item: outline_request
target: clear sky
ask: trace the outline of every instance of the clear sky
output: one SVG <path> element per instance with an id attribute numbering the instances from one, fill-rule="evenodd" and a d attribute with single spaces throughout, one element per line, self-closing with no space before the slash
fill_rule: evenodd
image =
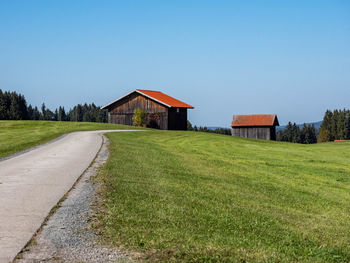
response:
<path id="1" fill-rule="evenodd" d="M 50 109 L 62 104 L 67 108 L 79 103 L 94 102 L 98 105 L 104 105 L 134 89 L 146 89 L 159 90 L 195 106 L 195 110 L 189 110 L 189 119 L 194 124 L 212 126 L 229 126 L 233 114 L 277 113 L 281 124 L 291 121 L 299 123 L 321 120 L 326 109 L 350 107 L 350 0 L 312 1 L 206 1 L 202 0 L 166 1 L 116 1 L 70 1 L 20 1 L 2 0 L 0 4 L 0 89 L 23 93 L 29 103 L 40 106 L 43 101 Z"/>

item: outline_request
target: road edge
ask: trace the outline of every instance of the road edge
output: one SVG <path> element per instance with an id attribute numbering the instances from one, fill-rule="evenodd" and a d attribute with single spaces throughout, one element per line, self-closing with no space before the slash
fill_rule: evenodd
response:
<path id="1" fill-rule="evenodd" d="M 43 221 L 40 226 L 34 233 L 30 239 L 25 245 L 16 255 L 10 262 L 13 263 L 21 256 L 21 254 L 25 252 L 27 247 L 30 246 L 35 239 L 42 230 L 43 227 L 50 218 L 56 211 L 67 198 L 68 196 L 72 191 L 84 175 L 89 168 L 95 163 L 96 159 L 101 151 L 102 148 L 106 142 L 106 137 L 105 137 L 103 132 L 99 133 L 101 137 L 101 144 L 98 151 L 89 165 L 82 173 L 77 179 L 71 187 L 60 199 L 54 207 L 52 207 L 48 214 Z M 67 133 L 49 142 L 34 147 L 32 148 L 36 148 L 60 139 L 69 134 L 70 133 Z"/>

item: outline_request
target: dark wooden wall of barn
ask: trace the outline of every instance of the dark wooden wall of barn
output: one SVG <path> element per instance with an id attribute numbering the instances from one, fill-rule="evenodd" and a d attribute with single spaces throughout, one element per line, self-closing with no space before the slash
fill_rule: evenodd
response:
<path id="1" fill-rule="evenodd" d="M 141 109 L 146 112 L 146 125 L 149 127 L 163 129 L 168 129 L 168 108 L 154 101 L 135 92 L 126 97 L 112 105 L 109 111 L 109 122 L 112 123 L 128 125 L 133 125 L 132 117 L 135 109 Z"/>
<path id="2" fill-rule="evenodd" d="M 168 129 L 171 130 L 187 130 L 187 108 L 169 108 L 168 111 Z"/>
<path id="3" fill-rule="evenodd" d="M 232 127 L 232 136 L 235 136 L 249 138 L 261 139 L 270 140 L 276 140 L 276 131 L 275 127 Z"/>
<path id="4" fill-rule="evenodd" d="M 187 130 L 187 108 L 169 108 L 161 104 L 150 99 L 135 92 L 117 102 L 109 108 L 109 122 L 112 123 L 128 125 L 133 125 L 132 119 L 135 109 L 141 109 L 146 112 L 146 123 L 147 127 L 156 128 L 165 130 L 169 129 L 174 130 Z M 176 110 L 179 109 L 179 112 Z"/>

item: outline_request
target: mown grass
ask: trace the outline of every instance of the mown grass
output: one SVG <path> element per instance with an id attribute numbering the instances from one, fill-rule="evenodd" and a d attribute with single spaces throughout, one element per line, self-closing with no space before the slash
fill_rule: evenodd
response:
<path id="1" fill-rule="evenodd" d="M 47 142 L 64 134 L 75 131 L 110 129 L 127 129 L 132 128 L 129 126 L 100 123 L 76 122 L 65 122 L 43 121 L 0 121 L 0 158 L 4 157 L 19 151 Z"/>
<path id="2" fill-rule="evenodd" d="M 304 145 L 245 139 L 213 134 L 188 132 L 153 131 L 141 133 L 109 134 L 111 155 L 107 163 L 100 172 L 99 178 L 104 187 L 103 193 L 104 203 L 99 211 L 97 228 L 104 239 L 109 243 L 142 253 L 142 260 L 153 262 L 350 262 L 350 143 L 346 142 Z"/>

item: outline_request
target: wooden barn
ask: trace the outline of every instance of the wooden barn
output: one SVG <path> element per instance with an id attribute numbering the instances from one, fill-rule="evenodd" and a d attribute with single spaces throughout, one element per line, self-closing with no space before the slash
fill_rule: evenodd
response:
<path id="1" fill-rule="evenodd" d="M 101 108 L 108 110 L 108 119 L 110 123 L 129 125 L 133 125 L 132 119 L 135 109 L 142 109 L 146 114 L 146 126 L 148 127 L 166 130 L 187 130 L 187 109 L 193 109 L 194 107 L 158 91 L 142 90 L 137 89 Z"/>
<path id="2" fill-rule="evenodd" d="M 232 123 L 232 136 L 236 136 L 240 137 L 260 139 L 271 140 L 276 140 L 276 126 L 279 126 L 279 121 L 278 123 L 277 115 L 271 114 L 260 114 L 258 115 L 234 115 Z"/>

